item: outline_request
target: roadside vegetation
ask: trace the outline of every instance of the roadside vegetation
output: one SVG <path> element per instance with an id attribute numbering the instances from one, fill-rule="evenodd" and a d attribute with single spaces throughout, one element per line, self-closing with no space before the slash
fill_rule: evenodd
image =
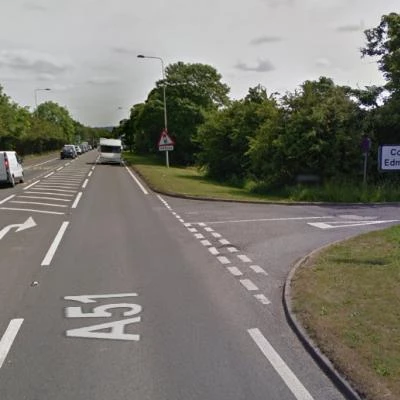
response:
<path id="1" fill-rule="evenodd" d="M 400 200 L 398 189 L 400 178 L 399 172 L 384 173 L 378 172 L 378 149 L 381 144 L 400 144 L 400 60 L 398 56 L 400 49 L 400 14 L 393 13 L 383 16 L 377 27 L 365 31 L 365 45 L 359 56 L 375 60 L 386 81 L 386 85 L 355 88 L 339 85 L 327 76 L 303 82 L 293 92 L 271 93 L 261 84 L 251 88 L 243 99 L 229 99 L 229 88 L 215 68 L 210 65 L 177 63 L 166 66 L 165 80 L 158 81 L 144 102 L 132 106 L 129 118 L 122 121 L 113 133 L 123 137 L 126 147 L 137 154 L 150 156 L 158 153 L 157 143 L 164 126 L 163 113 L 163 87 L 167 91 L 168 131 L 176 144 L 170 155 L 170 164 L 175 167 L 198 167 L 212 181 L 239 188 L 247 188 L 254 195 L 270 196 L 281 191 L 284 197 L 300 200 L 345 201 L 387 201 Z M 364 154 L 368 154 L 367 173 L 368 191 L 363 184 Z M 361 146 L 368 137 L 372 143 L 370 149 Z"/>
<path id="2" fill-rule="evenodd" d="M 361 183 L 357 185 L 344 182 L 331 182 L 324 185 L 312 186 L 298 184 L 281 188 L 273 188 L 263 187 L 252 181 L 236 184 L 218 181 L 211 178 L 200 169 L 193 166 L 181 167 L 177 166 L 166 168 L 164 158 L 157 155 L 140 155 L 130 152 L 124 152 L 123 156 L 126 163 L 134 168 L 146 181 L 153 190 L 172 195 L 186 196 L 196 198 L 206 198 L 224 200 L 267 202 L 348 202 L 360 202 L 364 203 L 375 202 L 394 202 L 400 200 L 400 186 L 389 182 L 376 183 L 365 186 Z"/>
<path id="3" fill-rule="evenodd" d="M 400 225 L 382 231 L 372 232 L 333 246 L 319 253 L 298 269 L 292 282 L 292 292 L 293 306 L 299 320 L 322 351 L 326 354 L 336 367 L 368 400 L 398 400 L 400 396 L 400 234 Z"/>

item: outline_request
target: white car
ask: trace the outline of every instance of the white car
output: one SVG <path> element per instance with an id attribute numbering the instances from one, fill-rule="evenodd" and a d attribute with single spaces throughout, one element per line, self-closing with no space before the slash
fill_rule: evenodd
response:
<path id="1" fill-rule="evenodd" d="M 21 166 L 22 161 L 15 151 L 0 151 L 0 183 L 7 183 L 13 187 L 18 182 L 24 183 L 24 173 L 22 165 Z"/>

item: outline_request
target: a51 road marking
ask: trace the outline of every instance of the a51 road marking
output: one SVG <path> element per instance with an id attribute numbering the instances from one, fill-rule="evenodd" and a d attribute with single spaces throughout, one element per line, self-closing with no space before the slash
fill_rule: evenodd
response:
<path id="1" fill-rule="evenodd" d="M 136 315 L 142 311 L 142 307 L 137 304 L 120 302 L 122 303 L 116 303 L 96 306 L 89 312 L 84 312 L 81 306 L 69 307 L 65 307 L 65 314 L 66 318 L 108 318 L 113 316 L 111 310 L 120 309 L 124 309 L 122 315 L 125 317 L 133 317 L 121 320 L 109 322 L 72 329 L 66 331 L 66 337 L 73 337 L 103 339 L 119 340 L 140 341 L 140 335 L 136 334 L 130 334 L 125 332 L 125 327 L 131 324 L 141 322 L 141 317 Z M 64 300 L 80 302 L 84 304 L 95 303 L 99 300 L 115 298 L 136 297 L 137 293 L 122 293 L 118 294 L 89 295 L 71 296 L 65 296 Z M 104 332 L 105 328 L 109 331 Z"/>

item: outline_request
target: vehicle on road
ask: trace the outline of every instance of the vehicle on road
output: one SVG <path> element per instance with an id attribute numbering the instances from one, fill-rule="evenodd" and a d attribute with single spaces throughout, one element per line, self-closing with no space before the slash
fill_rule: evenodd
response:
<path id="1" fill-rule="evenodd" d="M 99 148 L 100 156 L 99 163 L 113 163 L 122 164 L 121 152 L 122 154 L 122 144 L 120 139 L 112 139 L 100 138 L 100 144 Z"/>
<path id="2" fill-rule="evenodd" d="M 22 160 L 15 151 L 0 151 L 0 183 L 6 183 L 13 187 L 17 182 L 24 183 L 24 173 L 22 164 Z"/>
<path id="3" fill-rule="evenodd" d="M 61 159 L 70 158 L 74 159 L 77 155 L 76 150 L 74 145 L 64 145 L 60 153 L 60 157 Z"/>
<path id="4" fill-rule="evenodd" d="M 78 155 L 81 155 L 83 153 L 81 147 L 79 145 L 75 145 L 75 148 Z"/>

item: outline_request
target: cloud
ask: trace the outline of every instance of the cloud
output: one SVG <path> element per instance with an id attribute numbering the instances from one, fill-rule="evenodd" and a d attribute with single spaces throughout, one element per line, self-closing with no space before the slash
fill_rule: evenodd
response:
<path id="1" fill-rule="evenodd" d="M 315 65 L 319 67 L 330 67 L 332 66 L 332 62 L 329 59 L 325 58 L 318 58 L 320 59 L 315 60 Z"/>
<path id="2" fill-rule="evenodd" d="M 122 47 L 112 47 L 112 51 L 119 54 L 133 55 L 137 56 L 135 55 L 140 54 L 135 50 L 131 49 Z"/>
<path id="3" fill-rule="evenodd" d="M 48 9 L 42 5 L 35 3 L 31 2 L 27 2 L 25 3 L 24 3 L 23 7 L 28 10 L 33 11 L 45 11 Z"/>
<path id="4" fill-rule="evenodd" d="M 3 68 L 7 67 L 16 70 L 30 71 L 41 74 L 58 74 L 63 73 L 73 68 L 70 62 L 55 57 L 49 54 L 36 52 L 28 50 L 2 50 L 0 53 L 0 68 Z"/>
<path id="5" fill-rule="evenodd" d="M 89 84 L 96 85 L 105 85 L 118 83 L 120 80 L 119 78 L 112 76 L 95 76 L 87 80 L 88 85 Z"/>
<path id="6" fill-rule="evenodd" d="M 39 73 L 37 77 L 40 81 L 52 81 L 56 80 L 56 76 L 54 74 L 50 73 Z"/>
<path id="7" fill-rule="evenodd" d="M 292 6 L 295 4 L 295 0 L 261 0 L 262 2 L 266 4 L 272 8 L 275 8 L 281 6 Z"/>
<path id="8" fill-rule="evenodd" d="M 282 41 L 283 39 L 282 37 L 274 36 L 264 36 L 256 38 L 255 38 L 250 41 L 250 44 L 253 45 L 260 45 L 266 43 L 272 43 Z"/>
<path id="9" fill-rule="evenodd" d="M 266 60 L 259 60 L 257 65 L 255 66 L 249 66 L 246 64 L 242 62 L 238 62 L 235 67 L 237 69 L 242 71 L 263 72 L 268 72 L 274 70 L 275 68 L 270 61 Z"/>
<path id="10" fill-rule="evenodd" d="M 360 24 L 353 24 L 343 25 L 336 28 L 336 31 L 345 33 L 348 32 L 359 32 L 364 30 L 365 28 L 365 26 L 364 21 L 361 21 Z"/>

